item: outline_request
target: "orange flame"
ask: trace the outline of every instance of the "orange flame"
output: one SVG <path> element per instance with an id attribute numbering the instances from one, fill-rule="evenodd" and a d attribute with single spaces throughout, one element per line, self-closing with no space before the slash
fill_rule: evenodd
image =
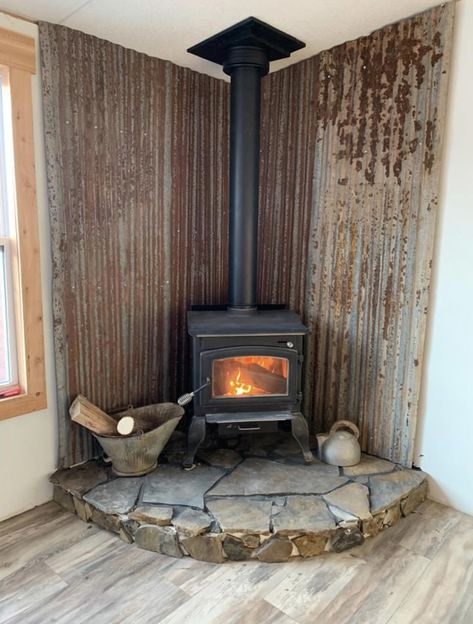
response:
<path id="1" fill-rule="evenodd" d="M 230 380 L 229 384 L 231 389 L 227 394 L 231 396 L 238 396 L 246 394 L 250 394 L 252 392 L 253 386 L 248 384 L 244 384 L 244 383 L 240 381 L 241 375 L 241 369 L 239 369 L 235 380 Z"/>

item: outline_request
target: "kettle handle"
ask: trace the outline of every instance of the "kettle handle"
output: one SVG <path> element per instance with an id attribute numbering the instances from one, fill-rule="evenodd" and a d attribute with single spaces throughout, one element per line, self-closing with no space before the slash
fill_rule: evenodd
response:
<path id="1" fill-rule="evenodd" d="M 341 428 L 345 428 L 350 429 L 358 440 L 360 433 L 358 427 L 352 422 L 348 420 L 337 420 L 332 426 L 330 430 L 329 435 L 331 435 Z"/>

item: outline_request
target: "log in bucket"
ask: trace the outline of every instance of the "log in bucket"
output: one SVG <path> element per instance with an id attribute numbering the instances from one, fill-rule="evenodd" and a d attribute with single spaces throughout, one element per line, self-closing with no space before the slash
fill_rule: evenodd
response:
<path id="1" fill-rule="evenodd" d="M 93 434 L 100 444 L 112 463 L 112 471 L 118 476 L 130 477 L 147 474 L 156 468 L 159 456 L 184 413 L 184 408 L 174 403 L 160 403 L 138 408 L 131 408 L 114 416 L 118 419 L 124 416 L 132 416 L 135 421 L 135 431 L 127 436 L 105 436 Z"/>

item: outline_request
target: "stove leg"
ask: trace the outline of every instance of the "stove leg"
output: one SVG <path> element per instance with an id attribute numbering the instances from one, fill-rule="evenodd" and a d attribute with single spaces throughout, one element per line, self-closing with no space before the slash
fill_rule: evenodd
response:
<path id="1" fill-rule="evenodd" d="M 206 423 L 205 416 L 193 416 L 189 428 L 187 442 L 187 455 L 183 463 L 184 468 L 190 469 L 194 467 L 194 460 L 196 453 L 206 434 Z"/>
<path id="2" fill-rule="evenodd" d="M 291 422 L 292 434 L 294 438 L 300 446 L 303 456 L 305 464 L 310 464 L 314 462 L 314 457 L 310 449 L 309 440 L 309 432 L 307 423 L 302 413 L 298 412 L 293 414 L 293 417 Z"/>

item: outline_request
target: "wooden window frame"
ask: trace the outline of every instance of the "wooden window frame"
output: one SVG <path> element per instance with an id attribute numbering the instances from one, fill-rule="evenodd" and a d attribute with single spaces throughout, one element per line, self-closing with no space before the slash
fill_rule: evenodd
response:
<path id="1" fill-rule="evenodd" d="M 0 420 L 41 410 L 47 407 L 44 356 L 43 322 L 40 253 L 36 185 L 33 122 L 32 77 L 36 72 L 35 39 L 15 32 L 0 28 L 0 64 L 8 68 L 12 121 L 13 157 L 15 176 L 17 235 L 15 264 L 17 268 L 17 276 L 14 280 L 17 352 L 18 356 L 19 384 L 23 392 L 16 396 L 0 399 Z"/>

